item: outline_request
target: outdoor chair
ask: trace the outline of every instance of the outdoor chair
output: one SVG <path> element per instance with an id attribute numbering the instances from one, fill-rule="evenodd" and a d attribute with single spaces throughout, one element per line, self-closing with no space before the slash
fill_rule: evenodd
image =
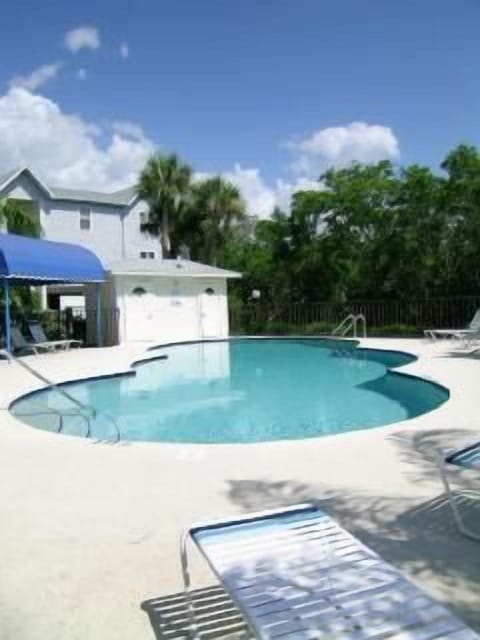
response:
<path id="1" fill-rule="evenodd" d="M 455 465 L 463 469 L 480 472 L 480 441 L 452 452 L 445 456 L 443 452 L 439 458 L 438 465 L 441 478 L 445 489 L 446 495 L 452 510 L 455 521 L 460 532 L 466 536 L 480 542 L 480 527 L 477 533 L 466 525 L 461 513 L 460 505 L 458 503 L 458 494 L 456 495 L 452 492 L 448 477 L 448 469 L 447 465 Z M 469 496 L 475 498 L 480 499 L 480 493 L 468 491 Z"/>
<path id="2" fill-rule="evenodd" d="M 443 606 L 426 594 L 340 526 L 333 519 L 313 505 L 303 504 L 286 508 L 192 526 L 182 538 L 181 561 L 192 636 L 199 639 L 203 610 L 199 604 L 198 619 L 193 600 L 189 595 L 190 579 L 187 550 L 188 539 L 192 539 L 249 625 L 253 636 L 259 640 L 273 639 L 290 640 L 379 640 L 431 640 L 435 639 L 460 640 L 478 640 L 480 636 L 455 617 Z"/>
<path id="3" fill-rule="evenodd" d="M 452 338 L 466 341 L 469 343 L 475 339 L 480 339 L 480 309 L 477 309 L 467 328 L 461 329 L 424 329 L 424 336 L 433 340 L 437 340 L 439 338 Z"/>
<path id="4" fill-rule="evenodd" d="M 48 340 L 47 336 L 46 336 L 42 326 L 39 322 L 29 322 L 28 324 L 30 333 L 35 343 L 49 345 L 54 349 L 58 348 L 67 350 L 72 347 L 76 347 L 80 348 L 83 343 L 79 340 L 72 339 L 52 340 Z"/>
<path id="5" fill-rule="evenodd" d="M 53 350 L 52 346 L 48 344 L 36 343 L 27 342 L 25 338 L 18 327 L 12 326 L 10 334 L 11 336 L 11 341 L 14 353 L 20 355 L 23 353 L 32 353 L 36 355 L 43 352 L 49 352 Z"/>

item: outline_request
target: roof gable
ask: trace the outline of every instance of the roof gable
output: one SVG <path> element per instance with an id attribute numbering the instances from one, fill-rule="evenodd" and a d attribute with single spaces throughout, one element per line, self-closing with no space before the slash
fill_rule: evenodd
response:
<path id="1" fill-rule="evenodd" d="M 240 278 L 240 273 L 192 261 L 188 260 L 164 259 L 157 260 L 135 259 L 127 259 L 122 261 L 116 262 L 108 266 L 108 270 L 115 275 L 145 275 L 163 277 L 187 277 Z"/>
<path id="2" fill-rule="evenodd" d="M 51 187 L 44 182 L 38 177 L 27 167 L 21 167 L 0 176 L 0 194 L 4 191 L 16 180 L 22 175 L 27 175 L 30 180 L 46 195 L 52 200 L 80 202 L 84 202 L 96 204 L 103 204 L 123 207 L 127 207 L 131 205 L 138 199 L 138 195 L 134 186 L 130 187 L 110 193 L 100 192 L 90 190 L 76 189 L 61 187 Z"/>
<path id="3" fill-rule="evenodd" d="M 0 176 L 0 193 L 5 190 L 18 179 L 22 176 L 26 176 L 41 192 L 49 197 L 52 197 L 51 189 L 27 167 L 21 167 L 10 172 L 3 176 Z"/>

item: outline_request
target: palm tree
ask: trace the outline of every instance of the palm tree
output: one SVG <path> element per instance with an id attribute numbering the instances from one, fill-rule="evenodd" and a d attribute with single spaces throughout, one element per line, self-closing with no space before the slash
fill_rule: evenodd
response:
<path id="1" fill-rule="evenodd" d="M 220 255 L 220 251 L 223 247 L 233 225 L 238 223 L 245 219 L 245 204 L 242 199 L 238 188 L 218 175 L 198 183 L 194 186 L 194 208 L 200 218 L 200 229 L 204 248 L 203 252 L 203 259 L 216 264 Z"/>
<path id="2" fill-rule="evenodd" d="M 139 177 L 137 192 L 142 199 L 146 200 L 149 206 L 149 220 L 142 225 L 142 229 L 156 236 L 160 236 L 163 254 L 166 258 L 171 254 L 170 227 L 175 225 L 182 209 L 190 194 L 191 170 L 190 166 L 182 162 L 176 154 L 165 155 L 155 154 L 149 158 Z"/>
<path id="3" fill-rule="evenodd" d="M 0 200 L 0 224 L 5 225 L 10 232 L 22 235 L 36 237 L 40 236 L 41 228 L 39 222 L 36 217 L 31 214 L 28 209 L 19 202 L 7 199 Z"/>

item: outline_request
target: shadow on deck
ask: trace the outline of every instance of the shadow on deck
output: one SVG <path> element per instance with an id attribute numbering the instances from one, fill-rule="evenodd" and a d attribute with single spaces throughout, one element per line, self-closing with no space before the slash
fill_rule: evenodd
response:
<path id="1" fill-rule="evenodd" d="M 191 594 L 194 605 L 198 637 L 204 640 L 253 640 L 241 615 L 225 591 L 218 585 L 205 588 L 192 590 Z M 187 640 L 192 637 L 189 628 L 190 622 L 185 594 L 182 592 L 152 599 L 142 602 L 142 609 L 148 614 L 153 631 L 157 640 Z"/>

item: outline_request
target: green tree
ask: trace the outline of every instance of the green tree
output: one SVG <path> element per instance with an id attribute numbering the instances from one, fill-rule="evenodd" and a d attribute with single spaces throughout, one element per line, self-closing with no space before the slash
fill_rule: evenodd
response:
<path id="1" fill-rule="evenodd" d="M 237 226 L 245 220 L 246 216 L 244 203 L 237 187 L 218 176 L 196 183 L 193 188 L 193 196 L 187 223 L 183 225 L 187 242 L 190 236 L 196 258 L 215 265 L 222 261 L 226 242 L 230 235 L 233 227 Z"/>
<path id="2" fill-rule="evenodd" d="M 36 237 L 40 236 L 41 228 L 38 218 L 31 213 L 27 206 L 23 206 L 20 202 L 8 199 L 0 200 L 0 223 L 6 226 L 9 232 L 27 236 Z"/>
<path id="3" fill-rule="evenodd" d="M 164 257 L 170 256 L 172 249 L 170 237 L 172 230 L 178 222 L 182 212 L 191 195 L 191 176 L 192 172 L 190 166 L 182 162 L 176 154 L 165 155 L 157 154 L 149 158 L 139 177 L 137 188 L 138 195 L 149 204 L 149 214 L 148 221 L 141 227 L 147 232 L 160 237 Z"/>
<path id="4" fill-rule="evenodd" d="M 41 233 L 41 228 L 37 217 L 33 215 L 28 205 L 15 200 L 4 199 L 0 201 L 0 224 L 4 225 L 9 232 L 32 237 L 39 237 Z M 39 303 L 38 293 L 29 287 L 21 286 L 16 286 L 11 288 L 11 295 L 12 311 L 14 315 L 19 314 L 23 314 L 28 310 L 38 307 Z"/>
<path id="5" fill-rule="evenodd" d="M 480 281 L 480 262 L 477 257 L 480 244 L 480 151 L 473 146 L 460 145 L 449 153 L 441 165 L 446 174 L 442 196 L 442 207 L 446 221 L 445 230 L 441 247 L 442 269 L 445 281 L 445 286 L 449 293 L 468 294 L 477 291 Z"/>

